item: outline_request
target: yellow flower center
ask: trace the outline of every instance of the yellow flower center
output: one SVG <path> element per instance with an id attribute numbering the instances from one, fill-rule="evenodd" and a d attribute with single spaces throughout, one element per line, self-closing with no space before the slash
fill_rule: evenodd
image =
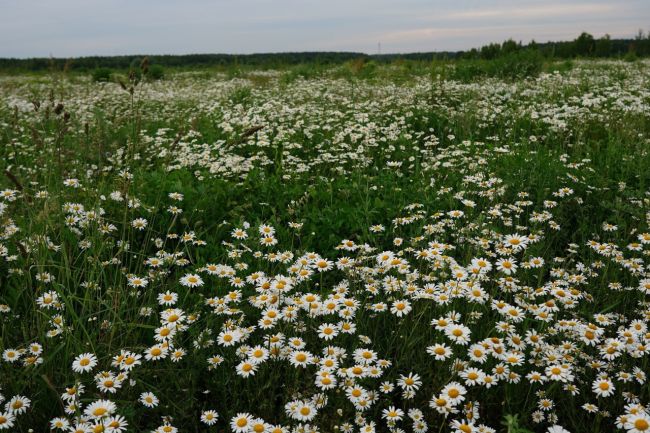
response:
<path id="1" fill-rule="evenodd" d="M 635 429 L 641 431 L 645 431 L 649 429 L 650 428 L 650 424 L 646 420 L 642 419 L 637 419 L 634 423 L 634 425 Z"/>

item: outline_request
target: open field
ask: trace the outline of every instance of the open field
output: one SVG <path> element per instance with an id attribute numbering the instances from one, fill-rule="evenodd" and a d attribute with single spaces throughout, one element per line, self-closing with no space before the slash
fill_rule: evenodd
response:
<path id="1" fill-rule="evenodd" d="M 452 64 L 404 62 L 382 65 L 354 62 L 327 68 L 294 67 L 284 70 L 168 73 L 165 80 L 95 83 L 86 75 L 21 75 L 0 77 L 0 135 L 4 176 L 0 181 L 0 431 L 140 432 L 172 433 L 196 431 L 249 433 L 448 432 L 650 432 L 650 269 L 650 61 L 578 61 L 549 64 L 538 77 L 479 77 Z"/>

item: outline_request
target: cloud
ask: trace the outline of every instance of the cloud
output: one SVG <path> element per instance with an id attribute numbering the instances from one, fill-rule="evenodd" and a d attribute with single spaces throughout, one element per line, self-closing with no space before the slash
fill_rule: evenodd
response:
<path id="1" fill-rule="evenodd" d="M 2 11 L 0 15 L 0 57 L 70 56 L 146 53 L 151 54 L 177 54 L 203 52 L 237 53 L 322 50 L 375 52 L 380 41 L 384 52 L 399 52 L 466 49 L 508 39 L 546 41 L 574 38 L 583 30 L 598 36 L 608 32 L 614 37 L 633 36 L 639 28 L 647 29 L 650 19 L 650 0 L 294 0 L 82 0 L 0 0 Z"/>
<path id="2" fill-rule="evenodd" d="M 582 17 L 592 15 L 601 15 L 620 10 L 620 4 L 618 8 L 612 4 L 593 3 L 587 4 L 564 4 L 552 4 L 537 6 L 502 8 L 494 8 L 471 11 L 459 11 L 446 14 L 444 17 L 450 19 L 475 20 L 482 20 L 488 18 L 533 18 L 540 19 L 558 17 L 563 17 L 573 15 L 578 17 Z"/>

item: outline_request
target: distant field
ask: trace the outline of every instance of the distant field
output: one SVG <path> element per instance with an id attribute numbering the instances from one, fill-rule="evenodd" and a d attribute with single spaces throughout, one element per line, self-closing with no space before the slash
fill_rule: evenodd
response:
<path id="1" fill-rule="evenodd" d="M 140 432 L 330 433 L 335 432 L 650 432 L 650 269 L 650 61 L 579 61 L 538 64 L 524 58 L 512 63 L 351 62 L 326 68 L 306 65 L 279 70 L 166 71 L 162 80 L 114 75 L 99 83 L 82 74 L 0 76 L 0 146 L 3 173 L 0 182 L 0 431 Z"/>

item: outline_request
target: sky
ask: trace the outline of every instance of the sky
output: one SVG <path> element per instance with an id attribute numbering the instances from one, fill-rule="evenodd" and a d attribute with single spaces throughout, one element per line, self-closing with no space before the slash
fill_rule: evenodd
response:
<path id="1" fill-rule="evenodd" d="M 0 0 L 0 57 L 73 57 L 93 55 L 286 52 L 291 51 L 350 51 L 370 53 L 400 53 L 424 51 L 462 50 L 512 38 L 526 43 L 533 39 L 539 42 L 573 39 L 584 30 L 599 38 L 607 33 L 614 37 L 632 37 L 641 29 L 650 31 L 650 0 L 255 0 Z"/>

